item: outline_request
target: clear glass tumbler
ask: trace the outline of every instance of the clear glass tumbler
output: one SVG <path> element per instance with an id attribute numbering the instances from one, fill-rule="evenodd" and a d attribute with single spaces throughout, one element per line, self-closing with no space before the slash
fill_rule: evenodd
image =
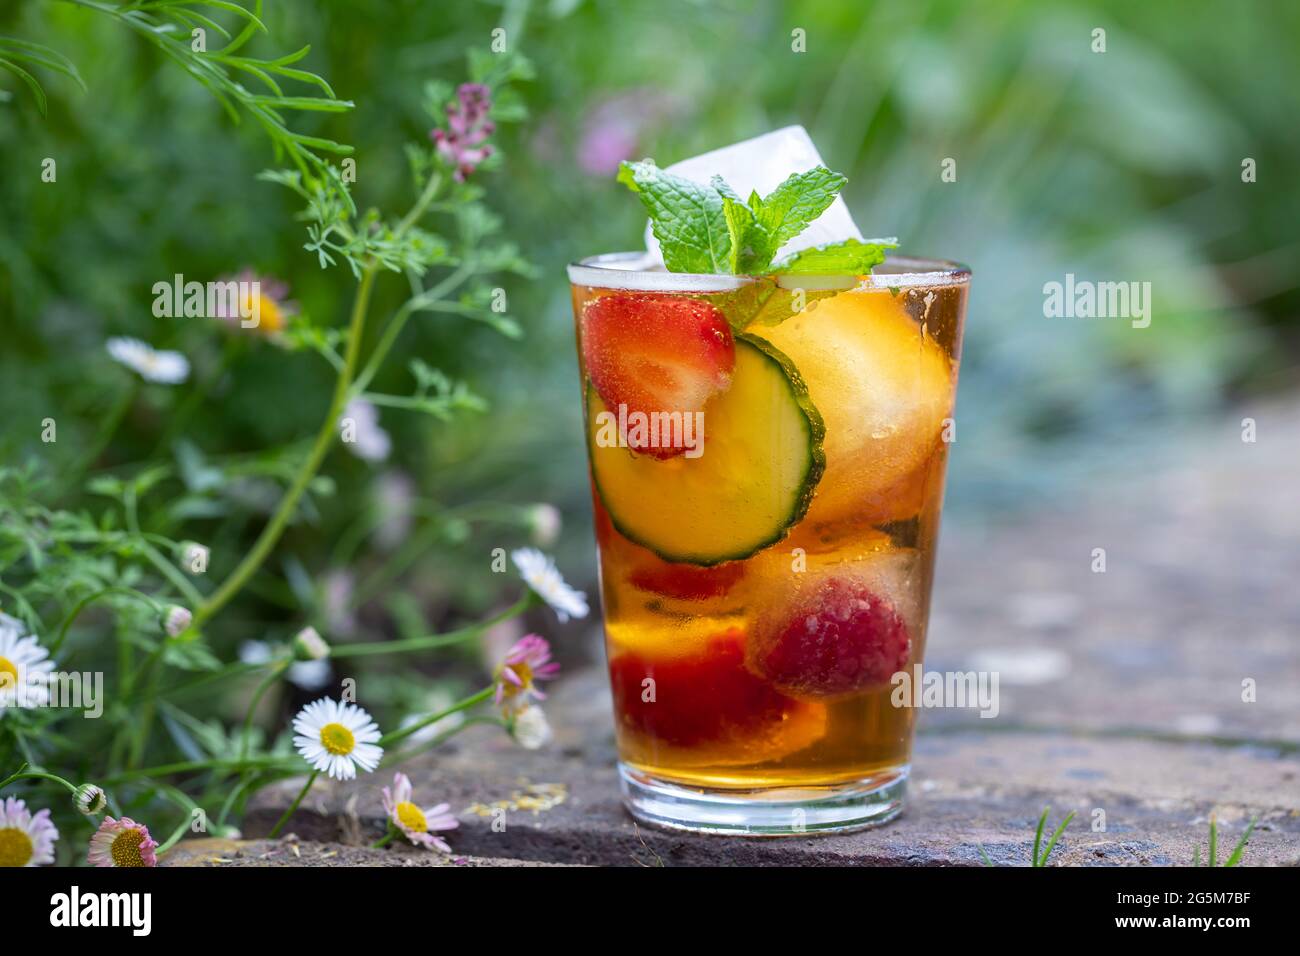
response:
<path id="1" fill-rule="evenodd" d="M 850 829 L 886 822 L 902 810 L 915 713 L 894 687 L 922 661 L 970 270 L 956 263 L 893 257 L 868 277 L 747 277 L 679 274 L 649 269 L 643 253 L 596 256 L 570 266 L 600 568 L 606 642 L 624 799 L 632 814 L 645 822 L 687 830 L 764 835 Z"/>

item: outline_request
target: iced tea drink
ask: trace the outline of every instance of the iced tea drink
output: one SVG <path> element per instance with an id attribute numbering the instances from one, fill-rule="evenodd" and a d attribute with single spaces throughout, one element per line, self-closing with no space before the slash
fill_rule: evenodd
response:
<path id="1" fill-rule="evenodd" d="M 624 795 L 633 814 L 646 821 L 682 828 L 759 834 L 850 828 L 880 822 L 899 812 L 908 768 L 915 711 L 891 703 L 892 677 L 922 660 L 969 272 L 958 264 L 893 258 L 864 278 L 746 277 L 643 271 L 635 253 L 585 259 L 570 267 L 611 683 Z"/>

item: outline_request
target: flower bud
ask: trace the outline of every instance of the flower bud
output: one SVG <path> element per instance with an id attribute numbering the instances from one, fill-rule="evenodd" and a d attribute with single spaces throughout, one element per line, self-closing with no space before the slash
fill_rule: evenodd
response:
<path id="1" fill-rule="evenodd" d="M 189 627 L 193 618 L 192 614 L 188 609 L 178 605 L 170 605 L 164 614 L 163 623 L 165 632 L 172 637 L 177 637 Z"/>
<path id="2" fill-rule="evenodd" d="M 88 783 L 79 786 L 73 799 L 75 806 L 80 813 L 89 816 L 97 815 L 105 809 L 107 801 L 105 790 L 96 785 Z"/>
<path id="3" fill-rule="evenodd" d="M 299 660 L 322 660 L 328 657 L 330 653 L 330 646 L 321 636 L 313 626 L 307 626 L 297 633 L 292 642 L 295 655 Z"/>

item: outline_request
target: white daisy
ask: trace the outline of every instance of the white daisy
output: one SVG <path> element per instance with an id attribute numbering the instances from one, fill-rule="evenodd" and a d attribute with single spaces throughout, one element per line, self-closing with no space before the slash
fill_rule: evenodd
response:
<path id="1" fill-rule="evenodd" d="M 383 749 L 377 745 L 381 735 L 377 726 L 366 711 L 354 704 L 337 702 L 329 698 L 323 698 L 305 706 L 294 720 L 294 743 L 300 754 L 317 770 L 341 780 L 354 779 L 359 765 L 366 772 L 373 772 L 382 757 Z"/>
<path id="2" fill-rule="evenodd" d="M 550 725 L 541 707 L 531 703 L 516 715 L 512 728 L 512 733 L 517 743 L 526 750 L 538 750 L 552 741 L 553 735 Z"/>
<path id="3" fill-rule="evenodd" d="M 54 844 L 60 834 L 49 818 L 51 812 L 46 808 L 33 815 L 22 800 L 11 797 L 0 801 L 0 867 L 22 867 L 35 866 L 54 863 Z"/>
<path id="4" fill-rule="evenodd" d="M 29 708 L 45 706 L 49 701 L 48 682 L 54 664 L 48 657 L 48 653 L 39 643 L 36 637 L 29 635 L 23 622 L 0 612 L 0 712 L 7 707 Z"/>
<path id="5" fill-rule="evenodd" d="M 368 461 L 381 461 L 387 458 L 391 451 L 391 437 L 379 424 L 378 410 L 374 404 L 363 399 L 352 399 L 345 408 L 341 421 L 342 437 L 349 450 L 358 457 Z"/>
<path id="6" fill-rule="evenodd" d="M 568 585 L 556 567 L 553 559 L 534 548 L 524 548 L 513 551 L 511 556 L 526 584 L 549 604 L 563 623 L 572 618 L 585 618 L 589 612 L 586 595 Z"/>
<path id="7" fill-rule="evenodd" d="M 148 381 L 166 384 L 180 384 L 188 378 L 190 367 L 189 362 L 183 354 L 173 351 L 158 351 L 139 339 L 127 337 L 115 337 L 108 340 L 106 344 L 107 351 L 114 360 L 136 372 Z"/>

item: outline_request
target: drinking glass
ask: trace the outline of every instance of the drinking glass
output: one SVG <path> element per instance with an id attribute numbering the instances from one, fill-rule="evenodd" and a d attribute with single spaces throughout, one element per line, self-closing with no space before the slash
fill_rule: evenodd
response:
<path id="1" fill-rule="evenodd" d="M 954 262 L 892 257 L 866 277 L 692 275 L 664 272 L 640 252 L 586 258 L 570 267 L 621 788 L 631 814 L 648 823 L 686 830 L 763 835 L 854 829 L 889 821 L 903 806 L 915 717 L 911 695 L 897 692 L 922 662 L 970 269 Z"/>

